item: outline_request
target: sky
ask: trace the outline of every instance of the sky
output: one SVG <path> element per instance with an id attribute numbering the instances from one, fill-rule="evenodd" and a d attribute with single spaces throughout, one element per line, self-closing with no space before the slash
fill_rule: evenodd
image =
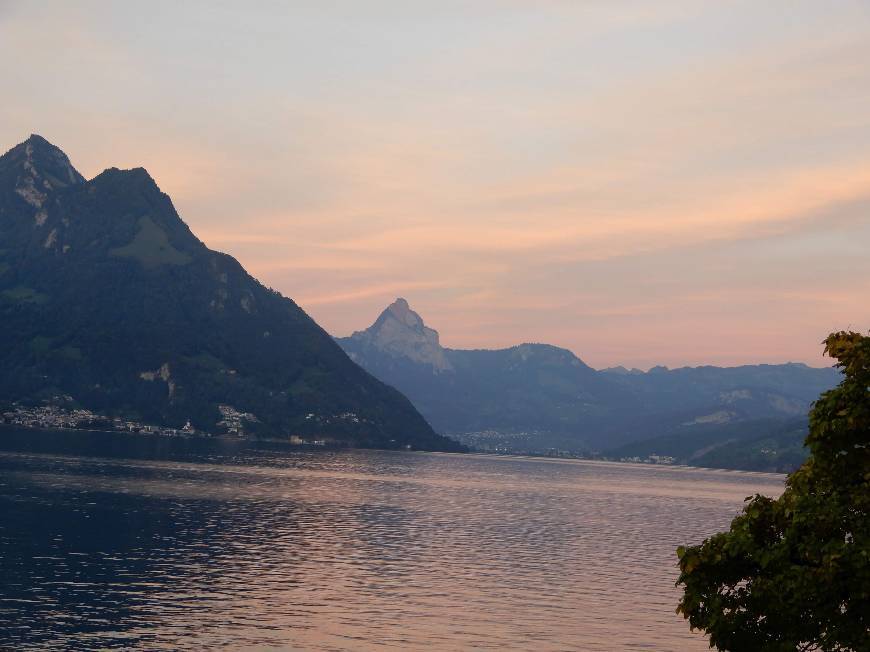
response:
<path id="1" fill-rule="evenodd" d="M 369 326 L 386 305 L 401 295 L 452 348 L 493 348 L 540 341 L 568 348 L 594 367 L 802 362 L 825 366 L 820 342 L 831 330 L 870 330 L 870 1 L 496 1 L 104 2 L 0 2 L 0 151 L 37 132 L 62 148 L 88 179 L 109 167 L 146 167 L 201 241 L 236 257 L 256 278 L 295 300 L 330 333 L 341 336 Z"/>

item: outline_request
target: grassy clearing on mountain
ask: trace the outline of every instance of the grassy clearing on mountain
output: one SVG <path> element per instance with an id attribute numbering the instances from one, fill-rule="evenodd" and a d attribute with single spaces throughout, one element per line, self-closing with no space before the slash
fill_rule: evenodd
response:
<path id="1" fill-rule="evenodd" d="M 191 261 L 191 257 L 187 254 L 176 249 L 171 244 L 166 233 L 150 217 L 144 217 L 139 220 L 139 231 L 133 240 L 127 245 L 110 250 L 110 255 L 125 258 L 133 258 L 147 268 L 156 267 L 162 265 L 185 265 Z"/>

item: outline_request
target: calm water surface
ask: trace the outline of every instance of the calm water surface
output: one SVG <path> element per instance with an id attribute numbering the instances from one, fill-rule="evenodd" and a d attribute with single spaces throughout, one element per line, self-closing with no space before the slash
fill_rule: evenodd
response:
<path id="1" fill-rule="evenodd" d="M 304 451 L 239 443 L 71 433 L 0 431 L 0 648 L 82 649 L 86 648 L 201 649 L 212 647 L 274 649 L 706 650 L 708 645 L 675 614 L 675 546 L 700 540 L 726 526 L 750 493 L 779 494 L 782 476 L 650 466 L 410 453 Z"/>

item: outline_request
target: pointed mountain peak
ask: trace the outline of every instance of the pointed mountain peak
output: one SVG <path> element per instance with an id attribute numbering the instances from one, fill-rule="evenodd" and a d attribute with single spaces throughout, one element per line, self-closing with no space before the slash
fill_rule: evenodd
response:
<path id="1" fill-rule="evenodd" d="M 32 134 L 21 144 L 51 149 L 59 149 L 42 136 L 38 134 Z"/>
<path id="2" fill-rule="evenodd" d="M 412 310 L 408 302 L 403 298 L 398 298 L 383 311 L 373 325 L 364 331 L 355 332 L 352 337 L 393 356 L 408 358 L 415 362 L 431 365 L 436 373 L 453 369 L 440 343 L 437 331 L 426 326 L 419 314 Z"/>
<path id="3" fill-rule="evenodd" d="M 31 155 L 50 155 L 55 152 L 59 152 L 65 156 L 61 150 L 39 134 L 31 134 L 28 138 L 11 149 L 7 154 L 20 151 L 29 151 Z"/>
<path id="4" fill-rule="evenodd" d="M 20 246 L 28 246 L 33 255 L 79 252 L 87 247 L 90 252 L 105 251 L 108 255 L 134 258 L 146 266 L 185 262 L 205 246 L 193 235 L 177 213 L 169 197 L 162 192 L 148 172 L 142 167 L 125 170 L 109 168 L 88 182 L 75 170 L 65 153 L 41 136 L 35 134 L 0 157 L 0 223 L 5 227 L 4 238 L 16 234 Z"/>
<path id="5" fill-rule="evenodd" d="M 72 165 L 66 154 L 60 149 L 38 134 L 32 134 L 28 139 L 14 147 L 0 158 L 0 169 L 7 171 L 16 171 L 25 178 L 33 178 L 45 190 L 49 190 L 76 184 L 82 183 L 86 180 Z"/>
<path id="6" fill-rule="evenodd" d="M 403 313 L 410 312 L 410 308 L 409 304 L 406 299 L 399 297 L 390 305 L 387 309 L 392 311 L 398 314 Z"/>
<path id="7" fill-rule="evenodd" d="M 44 221 L 44 206 L 50 193 L 55 190 L 82 183 L 86 180 L 72 165 L 64 152 L 39 135 L 33 134 L 26 140 L 5 153 L 0 159 L 0 193 L 13 193 L 32 208 L 38 225 Z"/>
<path id="8" fill-rule="evenodd" d="M 408 327 L 422 330 L 425 326 L 423 321 L 419 314 L 413 311 L 405 298 L 398 298 L 384 310 L 378 321 L 382 319 L 391 317 Z"/>

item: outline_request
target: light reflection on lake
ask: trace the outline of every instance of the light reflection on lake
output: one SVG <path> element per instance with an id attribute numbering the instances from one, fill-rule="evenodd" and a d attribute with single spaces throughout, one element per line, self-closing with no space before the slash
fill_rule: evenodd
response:
<path id="1" fill-rule="evenodd" d="M 725 528 L 746 496 L 758 492 L 775 495 L 781 491 L 783 476 L 722 471 L 598 463 L 371 451 L 313 452 L 237 443 L 71 433 L 54 434 L 0 429 L 0 647 L 196 649 L 211 647 L 334 650 L 356 649 L 707 650 L 706 640 L 691 632 L 674 610 L 678 597 L 674 549 Z"/>

